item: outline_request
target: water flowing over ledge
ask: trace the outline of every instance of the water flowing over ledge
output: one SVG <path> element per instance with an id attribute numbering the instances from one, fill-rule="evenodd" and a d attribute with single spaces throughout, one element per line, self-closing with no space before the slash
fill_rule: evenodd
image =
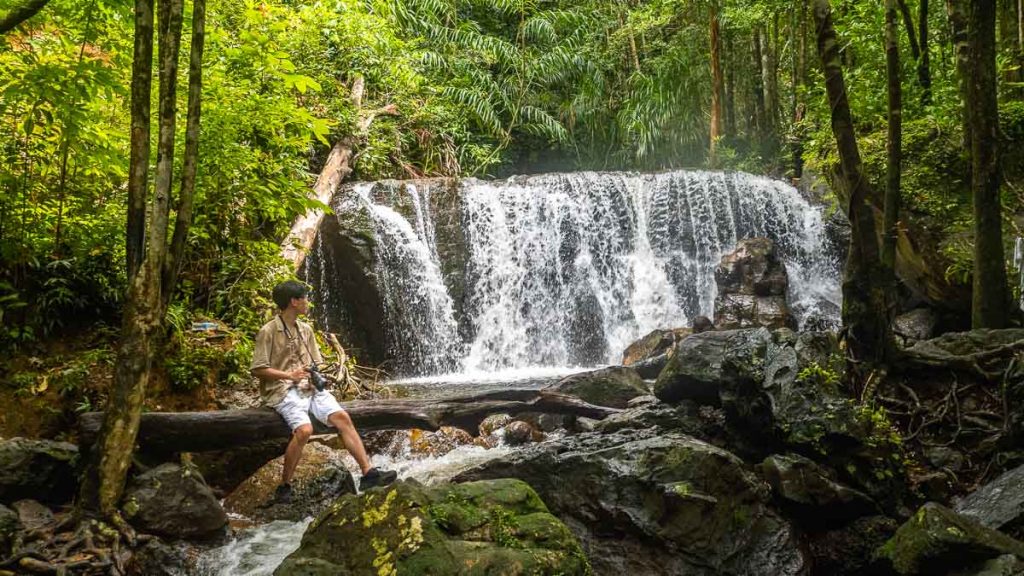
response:
<path id="1" fill-rule="evenodd" d="M 330 330 L 340 332 L 365 357 L 388 362 L 392 371 L 405 376 L 547 367 L 591 366 L 618 362 L 627 344 L 653 329 L 686 326 L 698 315 L 712 316 L 716 289 L 714 270 L 722 255 L 732 250 L 738 239 L 761 236 L 774 240 L 790 274 L 789 304 L 800 322 L 835 323 L 840 297 L 838 259 L 824 228 L 822 212 L 784 182 L 742 173 L 675 171 L 655 174 L 586 172 L 515 177 L 504 181 L 448 180 L 360 183 L 341 188 L 333 204 L 336 218 L 325 220 L 305 274 L 317 290 L 319 320 Z"/>

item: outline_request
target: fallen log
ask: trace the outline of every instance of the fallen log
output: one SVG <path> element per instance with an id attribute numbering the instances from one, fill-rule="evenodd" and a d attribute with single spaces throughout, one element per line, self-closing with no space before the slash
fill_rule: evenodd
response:
<path id="1" fill-rule="evenodd" d="M 379 430 L 416 428 L 435 431 L 442 426 L 454 426 L 474 432 L 488 415 L 502 413 L 513 415 L 530 412 L 570 415 L 601 419 L 620 410 L 588 404 L 576 397 L 543 390 L 525 389 L 509 389 L 467 396 L 432 399 L 409 399 L 362 401 L 342 403 L 360 432 Z M 280 415 L 268 408 L 199 412 L 151 412 L 142 414 L 137 441 L 142 450 L 156 453 L 197 452 L 226 449 L 289 436 L 290 432 Z M 79 421 L 79 446 L 84 449 L 95 443 L 103 418 L 103 412 L 90 412 L 82 415 Z M 314 421 L 315 433 L 327 433 L 334 430 Z"/>

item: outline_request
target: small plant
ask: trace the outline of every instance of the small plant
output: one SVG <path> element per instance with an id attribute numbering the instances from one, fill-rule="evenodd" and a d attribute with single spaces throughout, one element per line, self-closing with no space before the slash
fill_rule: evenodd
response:
<path id="1" fill-rule="evenodd" d="M 830 388 L 837 386 L 839 383 L 839 375 L 833 370 L 820 366 L 817 362 L 813 362 L 808 365 L 799 371 L 796 380 L 801 383 L 811 383 Z"/>

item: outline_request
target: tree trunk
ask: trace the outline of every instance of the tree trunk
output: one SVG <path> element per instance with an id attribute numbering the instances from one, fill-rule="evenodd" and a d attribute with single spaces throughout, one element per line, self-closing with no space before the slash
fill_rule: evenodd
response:
<path id="1" fill-rule="evenodd" d="M 1007 324 L 1010 301 L 1007 285 L 1002 238 L 1002 223 L 999 193 L 1000 178 L 999 135 L 995 55 L 996 0 L 973 0 L 970 5 L 968 25 L 968 38 L 970 62 L 970 103 L 969 107 L 971 136 L 972 182 L 975 240 L 972 309 L 972 324 L 974 328 L 1001 328 Z"/>
<path id="2" fill-rule="evenodd" d="M 900 202 L 901 159 L 902 99 L 899 56 L 898 48 L 897 11 L 894 0 L 886 0 L 885 23 L 885 36 L 888 92 L 887 178 L 884 202 L 883 237 L 881 259 L 886 272 L 888 282 L 895 282 L 895 258 Z"/>
<path id="3" fill-rule="evenodd" d="M 724 110 L 725 114 L 725 133 L 733 137 L 737 134 L 735 111 L 735 69 L 734 60 L 729 60 L 734 56 L 733 43 L 733 39 L 734 33 L 727 29 L 725 33 L 725 54 L 726 58 L 725 73 L 725 84 L 724 88 L 725 104 Z"/>
<path id="4" fill-rule="evenodd" d="M 166 310 L 172 298 L 184 255 L 187 236 L 192 221 L 194 193 L 197 174 L 201 108 L 202 74 L 202 62 L 205 39 L 205 0 L 193 0 L 192 35 L 190 54 L 188 105 L 180 191 L 176 211 L 175 226 L 170 248 L 164 265 L 162 285 L 166 288 L 162 295 L 162 309 Z"/>
<path id="5" fill-rule="evenodd" d="M 961 102 L 961 122 L 963 137 L 963 148 L 966 154 L 970 156 L 971 144 L 971 126 L 968 107 L 970 100 L 970 78 L 971 74 L 968 35 L 967 0 L 946 0 L 947 14 L 950 22 L 951 36 L 956 62 L 959 95 Z"/>
<path id="6" fill-rule="evenodd" d="M 716 146 L 719 139 L 722 135 L 722 121 L 723 79 L 720 59 L 721 45 L 719 25 L 718 8 L 716 3 L 712 1 L 710 17 L 710 44 L 712 85 L 710 131 L 709 162 L 711 166 L 716 166 Z"/>
<path id="7" fill-rule="evenodd" d="M 0 35 L 5 34 L 36 14 L 44 8 L 48 4 L 50 0 L 28 0 L 28 1 L 9 10 L 3 18 L 0 18 Z"/>
<path id="8" fill-rule="evenodd" d="M 127 277 L 132 279 L 138 271 L 144 254 L 146 208 L 148 189 L 148 173 L 150 157 L 150 98 L 152 82 L 153 40 L 153 0 L 135 0 L 134 6 L 135 20 L 135 31 L 131 89 L 131 135 L 127 209 L 126 258 Z"/>
<path id="9" fill-rule="evenodd" d="M 932 99 L 931 88 L 931 77 L 928 32 L 928 26 L 929 0 L 920 0 L 918 25 L 920 49 L 920 57 L 917 62 L 917 69 L 918 81 L 922 90 L 921 99 L 921 103 L 926 106 L 931 104 Z"/>
<path id="10" fill-rule="evenodd" d="M 436 430 L 442 426 L 458 426 L 474 433 L 483 419 L 492 414 L 546 413 L 572 415 L 600 420 L 620 410 L 588 404 L 576 397 L 542 390 L 510 389 L 465 396 L 425 400 L 406 399 L 346 402 L 343 406 L 360 432 L 412 428 Z M 244 410 L 173 413 L 146 413 L 142 417 L 137 441 L 143 450 L 160 453 L 197 452 L 226 449 L 276 438 L 287 438 L 291 432 L 277 412 L 264 408 Z M 83 414 L 79 422 L 80 444 L 85 447 L 93 443 L 104 416 L 101 412 Z M 317 433 L 325 433 L 333 430 L 316 422 Z"/>
<path id="11" fill-rule="evenodd" d="M 911 52 L 911 56 L 916 62 L 920 57 L 920 50 L 917 39 L 917 30 L 914 25 L 912 14 L 905 0 L 896 0 L 903 19 L 904 24 L 908 37 Z"/>
<path id="12" fill-rule="evenodd" d="M 768 128 L 773 135 L 777 133 L 780 104 L 778 85 L 778 15 L 773 13 L 768 29 L 767 40 L 765 44 L 763 69 L 765 93 L 765 116 Z M 773 137 L 770 142 L 776 142 Z"/>
<path id="13" fill-rule="evenodd" d="M 312 197 L 324 204 L 328 204 L 342 181 L 352 172 L 351 163 L 357 139 L 368 132 L 370 126 L 377 115 L 383 114 L 396 115 L 398 110 L 393 104 L 379 109 L 362 114 L 357 126 L 357 133 L 355 137 L 345 137 L 335 144 L 330 153 L 325 164 L 312 189 Z M 304 261 L 306 254 L 311 247 L 324 214 L 322 210 L 314 209 L 307 212 L 296 219 L 282 244 L 281 255 L 298 270 Z M 351 99 L 356 110 L 360 111 L 365 84 L 362 76 L 358 76 L 353 83 Z"/>
<path id="14" fill-rule="evenodd" d="M 760 27 L 755 27 L 753 31 L 753 45 L 752 43 L 754 66 L 754 73 L 752 76 L 754 92 L 754 117 L 756 129 L 756 138 L 758 142 L 762 141 L 767 131 L 765 116 L 765 97 L 762 78 L 762 46 L 761 31 Z"/>
<path id="15" fill-rule="evenodd" d="M 840 158 L 841 181 L 848 190 L 849 204 L 847 213 L 852 227 L 851 242 L 843 281 L 843 324 L 847 334 L 849 352 L 856 361 L 870 364 L 884 359 L 889 340 L 889 326 L 886 318 L 889 308 L 884 285 L 877 280 L 884 278 L 879 255 L 879 243 L 871 203 L 877 203 L 876 195 L 861 170 L 862 164 L 856 139 L 840 62 L 839 48 L 831 17 L 831 10 L 828 0 L 815 0 L 814 13 L 817 29 L 817 45 L 825 80 L 826 90 L 831 109 L 831 123 Z"/>

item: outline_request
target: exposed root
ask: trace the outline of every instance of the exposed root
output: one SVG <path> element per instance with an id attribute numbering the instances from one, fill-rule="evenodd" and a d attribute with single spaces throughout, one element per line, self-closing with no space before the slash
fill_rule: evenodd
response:
<path id="1" fill-rule="evenodd" d="M 59 517 L 57 522 L 31 532 L 17 542 L 12 554 L 7 558 L 0 560 L 0 573 L 7 571 L 18 574 L 41 574 L 63 576 L 93 576 L 106 575 L 121 576 L 126 574 L 126 564 L 132 554 L 131 550 L 137 543 L 150 541 L 152 536 L 136 537 L 134 530 L 121 518 L 112 519 L 113 526 L 93 520 L 79 519 L 72 512 Z"/>

